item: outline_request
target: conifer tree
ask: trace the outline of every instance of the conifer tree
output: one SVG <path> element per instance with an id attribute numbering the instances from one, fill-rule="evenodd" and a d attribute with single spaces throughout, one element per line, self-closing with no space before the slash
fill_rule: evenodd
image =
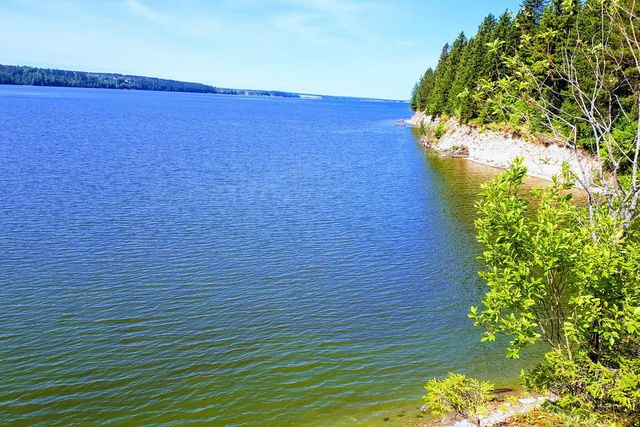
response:
<path id="1" fill-rule="evenodd" d="M 445 60 L 438 64 L 435 75 L 434 85 L 432 91 L 431 102 L 429 105 L 429 112 L 434 115 L 439 115 L 445 113 L 450 115 L 449 106 L 449 93 L 454 80 L 463 49 L 468 42 L 464 33 L 460 33 L 452 45 L 450 51 L 446 53 Z"/>
<path id="2" fill-rule="evenodd" d="M 440 88 L 443 84 L 441 82 L 447 66 L 448 58 L 450 54 L 450 46 L 446 42 L 441 51 L 440 57 L 434 73 L 433 86 L 426 104 L 425 110 L 428 114 L 435 115 L 441 113 L 441 107 L 444 102 Z"/>

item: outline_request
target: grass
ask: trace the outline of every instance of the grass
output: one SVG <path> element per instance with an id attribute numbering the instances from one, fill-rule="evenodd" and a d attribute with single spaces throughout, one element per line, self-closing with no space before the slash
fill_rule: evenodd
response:
<path id="1" fill-rule="evenodd" d="M 582 420 L 561 411 L 556 411 L 554 407 L 535 410 L 526 414 L 512 417 L 506 421 L 496 426 L 525 427 L 632 427 L 640 425 L 640 416 L 631 417 L 608 413 L 598 414 L 594 413 L 588 420 Z"/>

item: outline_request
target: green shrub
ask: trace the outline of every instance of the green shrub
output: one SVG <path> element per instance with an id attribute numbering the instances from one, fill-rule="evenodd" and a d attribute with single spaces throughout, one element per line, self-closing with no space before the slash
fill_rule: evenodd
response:
<path id="1" fill-rule="evenodd" d="M 423 398 L 425 402 L 427 411 L 434 415 L 446 415 L 452 412 L 471 420 L 480 425 L 479 417 L 484 411 L 487 403 L 491 397 L 492 392 L 495 388 L 493 384 L 467 377 L 461 374 L 450 373 L 447 378 L 440 380 L 434 378 L 428 381 L 425 386 L 427 392 Z"/>
<path id="2" fill-rule="evenodd" d="M 418 132 L 420 136 L 424 136 L 427 135 L 427 128 L 423 120 L 421 120 L 420 123 Z"/>
<path id="3" fill-rule="evenodd" d="M 436 124 L 433 129 L 433 134 L 436 140 L 438 140 L 446 133 L 446 129 L 444 125 L 441 123 Z"/>
<path id="4" fill-rule="evenodd" d="M 523 374 L 524 384 L 526 388 L 539 392 L 553 392 L 558 398 L 556 405 L 561 409 L 566 410 L 584 419 L 590 418 L 593 412 L 627 414 L 631 415 L 640 409 L 640 363 L 639 359 L 631 360 L 621 357 L 615 368 L 605 366 L 601 363 L 595 363 L 583 352 L 575 353 L 571 359 L 562 351 L 556 350 L 546 354 L 544 361 L 535 368 Z"/>
<path id="5" fill-rule="evenodd" d="M 637 224 L 626 230 L 620 215 L 611 213 L 607 204 L 585 207 L 572 202 L 572 194 L 567 192 L 575 183 L 567 165 L 563 165 L 563 177 L 554 179 L 551 185 L 525 194 L 522 187 L 527 172 L 521 159 L 516 159 L 509 170 L 484 187 L 483 197 L 479 203 L 478 240 L 485 248 L 481 258 L 485 261 L 486 269 L 480 273 L 488 288 L 480 307 L 472 307 L 470 315 L 476 325 L 484 328 L 483 341 L 494 341 L 499 334 L 510 338 L 507 356 L 516 359 L 525 347 L 544 345 L 551 349 L 541 364 L 524 376 L 525 386 L 540 392 L 550 391 L 558 396 L 557 406 L 570 412 L 579 418 L 592 420 L 595 413 L 628 416 L 640 412 L 640 238 Z"/>

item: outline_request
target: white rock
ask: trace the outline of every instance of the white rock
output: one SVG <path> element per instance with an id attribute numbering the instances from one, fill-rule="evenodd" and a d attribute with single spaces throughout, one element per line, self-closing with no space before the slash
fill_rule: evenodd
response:
<path id="1" fill-rule="evenodd" d="M 573 173 L 580 177 L 584 177 L 590 185 L 595 175 L 598 165 L 595 159 L 582 151 L 552 143 L 548 145 L 532 143 L 519 138 L 512 138 L 502 133 L 491 131 L 481 132 L 477 129 L 464 125 L 459 124 L 456 120 L 451 119 L 444 124 L 448 129 L 433 148 L 442 151 L 449 151 L 454 147 L 464 146 L 468 148 L 468 159 L 476 162 L 493 166 L 506 167 L 517 157 L 523 157 L 530 176 L 549 180 L 555 175 L 561 175 L 563 161 L 567 162 Z M 422 123 L 428 126 L 438 122 L 423 113 L 417 113 L 408 121 L 417 127 Z"/>

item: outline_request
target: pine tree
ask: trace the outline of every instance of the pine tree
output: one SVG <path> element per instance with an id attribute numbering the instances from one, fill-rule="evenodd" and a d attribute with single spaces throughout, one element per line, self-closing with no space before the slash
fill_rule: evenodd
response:
<path id="1" fill-rule="evenodd" d="M 451 85 L 448 98 L 447 112 L 458 117 L 464 121 L 468 120 L 470 115 L 469 94 L 470 87 L 474 79 L 474 55 L 477 43 L 475 39 L 471 39 L 463 48 L 460 56 L 460 60 L 458 64 L 455 77 Z"/>
<path id="2" fill-rule="evenodd" d="M 541 115 L 532 111 L 506 117 L 490 103 L 478 96 L 480 87 L 493 84 L 502 79 L 519 79 L 507 65 L 506 58 L 516 58 L 526 64 L 543 63 L 551 65 L 561 63 L 566 52 L 570 52 L 581 43 L 591 43 L 600 32 L 604 23 L 601 12 L 602 0 L 524 0 L 520 9 L 515 16 L 506 10 L 497 20 L 491 15 L 487 16 L 478 28 L 476 36 L 468 40 L 462 32 L 451 45 L 445 44 L 435 69 L 428 69 L 416 85 L 412 93 L 411 108 L 436 116 L 444 114 L 453 115 L 464 121 L 478 118 L 481 123 L 493 121 L 508 121 L 513 125 L 521 125 L 526 116 L 528 126 L 535 131 L 542 130 Z M 537 71 L 545 75 L 539 95 L 541 101 L 555 111 L 571 111 L 579 108 L 567 94 L 568 86 L 566 81 L 550 67 Z M 610 82 L 618 100 L 628 106 L 636 105 L 640 90 L 640 80 L 628 77 L 626 72 L 622 71 Z M 618 45 L 615 56 L 607 59 L 630 69 L 636 66 L 630 55 L 625 54 L 626 47 L 621 34 L 609 31 L 609 42 Z M 575 76 L 585 88 L 593 85 L 593 65 L 586 56 L 574 60 Z M 629 0 L 614 0 L 631 11 L 637 16 L 640 12 L 640 3 Z M 637 21 L 632 20 L 625 24 L 638 33 Z M 589 135 L 588 124 L 580 124 L 584 128 L 582 133 Z M 620 106 L 614 106 L 611 113 L 615 115 Z M 623 131 L 628 133 L 632 127 L 630 123 Z"/>
<path id="3" fill-rule="evenodd" d="M 430 66 L 426 71 L 422 79 L 422 84 L 419 89 L 418 100 L 420 109 L 423 110 L 425 109 L 433 87 L 434 81 L 434 71 Z"/>
<path id="4" fill-rule="evenodd" d="M 433 82 L 433 86 L 430 92 L 425 109 L 426 113 L 433 115 L 438 114 L 441 112 L 440 108 L 443 103 L 443 95 L 440 86 L 439 81 L 441 81 L 445 72 L 446 65 L 450 52 L 450 46 L 446 42 L 441 51 L 438 63 L 434 71 Z"/>
<path id="5" fill-rule="evenodd" d="M 422 77 L 414 86 L 412 90 L 410 102 L 410 106 L 411 110 L 415 112 L 420 110 L 418 99 L 418 95 L 420 87 L 422 84 Z"/>
<path id="6" fill-rule="evenodd" d="M 541 18 L 547 2 L 546 0 L 524 0 L 516 19 L 522 30 L 526 33 L 532 32 L 538 24 Z"/>
<path id="7" fill-rule="evenodd" d="M 433 68 L 429 67 L 424 74 L 416 84 L 413 89 L 411 99 L 411 109 L 414 111 L 424 111 L 427 105 L 431 90 L 433 86 L 434 77 L 434 73 Z"/>
<path id="8" fill-rule="evenodd" d="M 435 75 L 433 94 L 429 108 L 430 113 L 437 116 L 444 113 L 451 114 L 448 108 L 449 100 L 449 93 L 454 80 L 463 49 L 468 42 L 464 33 L 460 33 L 452 45 L 450 50 L 442 62 L 438 64 Z"/>

